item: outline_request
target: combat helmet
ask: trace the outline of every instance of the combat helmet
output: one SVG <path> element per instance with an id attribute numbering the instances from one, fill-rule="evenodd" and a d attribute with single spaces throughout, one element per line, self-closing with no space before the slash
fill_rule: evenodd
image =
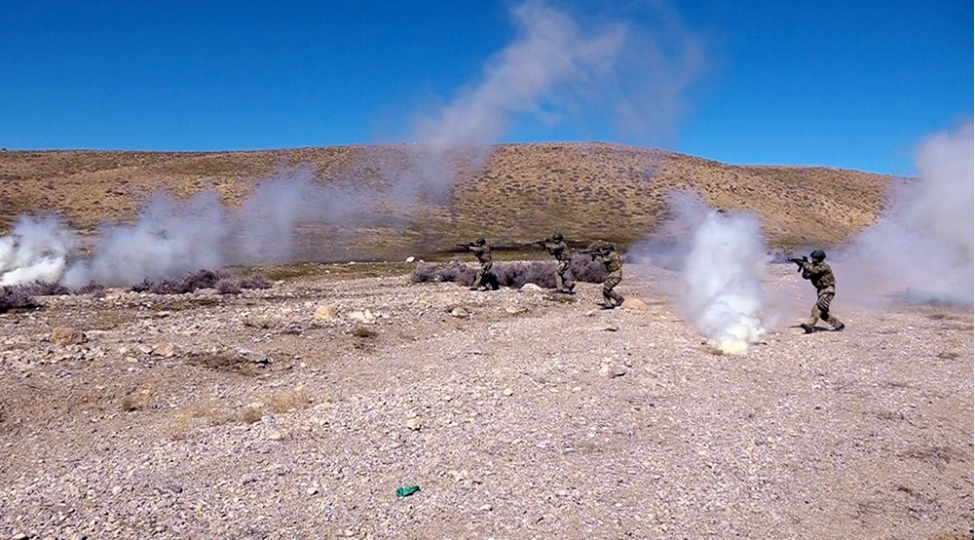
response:
<path id="1" fill-rule="evenodd" d="M 615 251 L 616 247 L 614 243 L 608 242 L 603 245 L 603 249 L 608 252 L 613 251 Z"/>
<path id="2" fill-rule="evenodd" d="M 558 242 L 558 241 L 562 241 L 564 237 L 563 236 L 560 232 L 556 232 L 552 235 L 552 239 Z"/>
<path id="3" fill-rule="evenodd" d="M 826 256 L 825 252 L 820 249 L 816 249 L 810 253 L 810 258 L 815 261 L 821 261 L 825 260 Z"/>
<path id="4" fill-rule="evenodd" d="M 475 244 L 479 245 L 485 245 L 486 241 L 486 240 L 484 237 L 480 237 L 476 239 Z"/>

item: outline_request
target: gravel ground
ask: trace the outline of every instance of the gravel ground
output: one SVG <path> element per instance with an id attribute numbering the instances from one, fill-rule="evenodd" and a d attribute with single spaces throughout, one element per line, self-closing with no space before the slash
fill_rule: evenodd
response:
<path id="1" fill-rule="evenodd" d="M 775 292 L 782 323 L 742 356 L 724 356 L 710 349 L 667 301 L 670 275 L 660 269 L 628 265 L 620 292 L 643 301 L 631 309 L 597 310 L 598 285 L 580 284 L 573 298 L 522 289 L 474 293 L 451 283 L 411 284 L 409 277 L 295 280 L 233 296 L 208 293 L 166 296 L 111 290 L 104 296 L 43 297 L 44 309 L 0 315 L 0 538 L 306 538 L 555 539 L 559 538 L 952 539 L 973 538 L 973 312 L 939 307 L 862 307 L 844 304 L 842 288 L 833 306 L 848 330 L 805 335 L 796 327 L 815 297 L 789 266 L 772 265 L 766 287 Z M 421 486 L 411 497 L 397 497 L 398 486 Z"/>

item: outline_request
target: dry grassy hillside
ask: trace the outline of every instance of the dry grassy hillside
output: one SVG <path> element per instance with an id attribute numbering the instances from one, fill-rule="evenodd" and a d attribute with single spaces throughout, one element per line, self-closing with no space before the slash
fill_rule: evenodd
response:
<path id="1" fill-rule="evenodd" d="M 512 244 L 546 235 L 556 228 L 581 241 L 600 238 L 626 243 L 650 234 L 666 211 L 665 194 L 675 190 L 692 190 L 716 208 L 753 211 L 761 216 L 770 245 L 782 247 L 813 244 L 829 246 L 840 243 L 873 222 L 881 210 L 890 177 L 845 170 L 801 167 L 740 167 L 657 150 L 604 144 L 515 144 L 496 146 L 477 167 L 458 167 L 446 195 L 403 206 L 392 196 L 403 178 L 421 176 L 409 145 L 331 147 L 268 151 L 191 153 L 78 151 L 0 152 L 0 232 L 9 232 L 18 216 L 43 210 L 63 215 L 74 228 L 91 233 L 104 221 L 131 221 L 150 194 L 160 189 L 179 199 L 212 189 L 227 207 L 237 208 L 259 182 L 300 165 L 312 167 L 318 182 L 370 200 L 372 214 L 385 218 L 348 225 L 337 223 L 305 229 L 305 257 L 323 259 L 328 246 L 318 240 L 341 232 L 343 246 L 357 245 L 357 256 L 391 256 L 412 251 L 435 251 L 448 248 L 452 243 L 484 234 L 497 245 Z"/>

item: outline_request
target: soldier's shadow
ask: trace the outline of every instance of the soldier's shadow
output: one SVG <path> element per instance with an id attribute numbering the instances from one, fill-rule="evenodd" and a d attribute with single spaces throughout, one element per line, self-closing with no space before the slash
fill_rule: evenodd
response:
<path id="1" fill-rule="evenodd" d="M 807 333 L 802 324 L 797 324 L 790 327 L 793 328 L 800 329 L 807 334 L 823 332 L 832 332 L 833 329 L 816 326 L 812 327 L 812 331 Z"/>

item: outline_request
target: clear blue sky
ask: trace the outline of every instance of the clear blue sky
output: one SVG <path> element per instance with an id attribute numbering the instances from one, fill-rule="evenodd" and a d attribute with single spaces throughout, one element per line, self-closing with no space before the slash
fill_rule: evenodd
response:
<path id="1" fill-rule="evenodd" d="M 413 1 L 252 1 L 12 0 L 0 8 L 0 146 L 11 149 L 226 150 L 282 148 L 422 140 L 496 142 L 599 141 L 657 147 L 729 163 L 818 165 L 892 174 L 914 174 L 913 150 L 925 137 L 973 119 L 973 3 L 964 0 L 880 1 L 687 0 L 527 2 L 435 0 Z"/>

